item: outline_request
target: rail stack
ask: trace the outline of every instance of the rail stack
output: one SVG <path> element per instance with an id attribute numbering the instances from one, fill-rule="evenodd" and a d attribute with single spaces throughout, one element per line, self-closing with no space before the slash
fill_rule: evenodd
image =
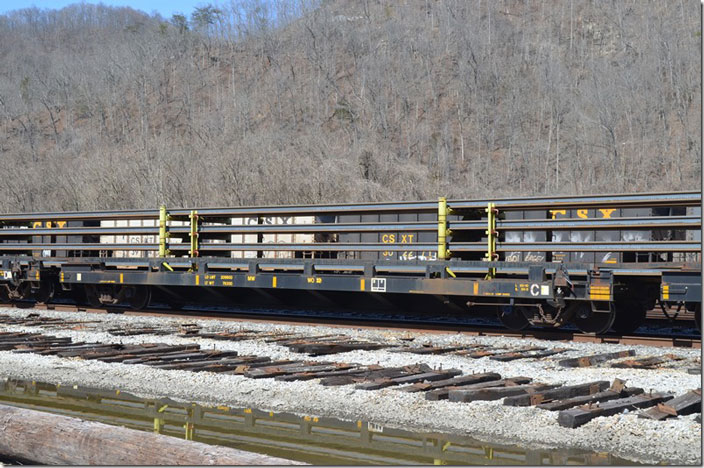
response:
<path id="1" fill-rule="evenodd" d="M 584 332 L 600 334 L 610 329 L 626 334 L 639 326 L 650 309 L 675 307 L 693 312 L 701 324 L 701 192 L 639 194 L 480 200 L 448 200 L 388 203 L 182 209 L 39 213 L 0 215 L 0 299 L 7 301 L 29 300 L 48 302 L 61 295 L 96 306 L 127 306 L 138 309 L 147 307 L 157 294 L 175 307 L 204 296 L 230 302 L 249 295 L 305 294 L 337 300 L 362 297 L 391 302 L 403 297 L 431 299 L 493 312 L 511 330 L 534 326 L 558 327 L 571 322 Z"/>

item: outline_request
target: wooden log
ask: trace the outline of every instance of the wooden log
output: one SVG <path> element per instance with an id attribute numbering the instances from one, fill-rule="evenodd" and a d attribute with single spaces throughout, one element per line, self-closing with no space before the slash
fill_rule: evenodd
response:
<path id="1" fill-rule="evenodd" d="M 77 356 L 84 352 L 91 350 L 101 350 L 99 349 L 108 350 L 115 345 L 107 344 L 101 345 L 97 343 L 84 343 L 71 343 L 64 346 L 57 346 L 37 353 L 44 355 L 56 355 L 60 357 L 72 357 Z"/>
<path id="2" fill-rule="evenodd" d="M 606 353 L 561 360 L 557 363 L 561 366 L 566 367 L 587 367 L 610 360 L 632 356 L 635 356 L 635 350 L 628 350 L 624 351 L 611 353 Z"/>
<path id="3" fill-rule="evenodd" d="M 56 346 L 61 346 L 70 342 L 70 338 L 66 340 L 62 339 L 51 340 L 33 341 L 29 342 L 5 343 L 0 344 L 0 350 L 13 350 L 16 352 L 23 352 L 34 353 L 38 350 L 41 350 Z"/>
<path id="4" fill-rule="evenodd" d="M 286 360 L 278 361 L 272 361 L 267 357 L 263 357 L 261 362 L 256 362 L 259 360 L 254 360 L 236 367 L 235 369 L 222 372 L 224 374 L 228 374 L 243 375 L 247 372 L 253 369 L 264 367 L 269 367 L 273 365 L 280 365 L 290 363 L 295 361 Z"/>
<path id="5" fill-rule="evenodd" d="M 651 394 L 642 394 L 624 398 L 609 401 L 593 406 L 583 406 L 576 408 L 562 410 L 558 415 L 558 422 L 562 427 L 575 428 L 580 426 L 599 416 L 610 416 L 621 412 L 627 409 L 630 411 L 639 408 L 647 408 L 672 398 L 670 394 L 653 393 Z"/>
<path id="6" fill-rule="evenodd" d="M 289 374 L 275 377 L 275 380 L 284 381 L 311 380 L 319 378 L 342 376 L 352 376 L 370 372 L 372 366 L 364 366 L 360 367 L 355 367 L 343 370 L 321 371 Z"/>
<path id="7" fill-rule="evenodd" d="M 331 364 L 316 366 L 304 367 L 296 369 L 292 369 L 289 373 L 282 375 L 276 376 L 274 380 L 282 381 L 311 380 L 306 376 L 326 375 L 334 372 L 358 369 L 357 365 L 341 363 L 329 363 Z M 298 377 L 289 378 L 292 376 L 298 376 Z M 304 376 L 303 379 L 299 376 Z"/>
<path id="8" fill-rule="evenodd" d="M 456 369 L 451 369 L 444 371 L 432 371 L 409 375 L 388 379 L 383 379 L 378 381 L 363 383 L 356 386 L 357 389 L 364 390 L 374 390 L 392 386 L 412 383 L 425 381 L 429 381 L 445 379 L 461 374 L 461 371 Z"/>
<path id="9" fill-rule="evenodd" d="M 302 463 L 221 446 L 209 445 L 192 441 L 74 418 L 31 410 L 0 405 L 0 453 L 6 456 L 48 465 L 249 465 L 267 464 L 285 465 Z"/>
<path id="10" fill-rule="evenodd" d="M 501 378 L 500 374 L 496 373 L 484 373 L 480 374 L 473 374 L 425 383 L 422 382 L 398 388 L 396 390 L 412 393 L 437 389 L 452 386 L 456 386 L 469 385 L 489 381 L 495 381 Z"/>
<path id="11" fill-rule="evenodd" d="M 458 369 L 449 369 L 445 370 L 435 370 L 428 372 L 424 372 L 417 374 L 408 376 L 404 376 L 392 379 L 394 385 L 410 384 L 413 383 L 426 381 L 430 382 L 438 380 L 445 380 L 459 375 L 463 372 Z"/>
<path id="12" fill-rule="evenodd" d="M 245 377 L 257 379 L 258 378 L 272 378 L 281 375 L 304 372 L 307 370 L 313 370 L 317 368 L 322 368 L 332 365 L 328 362 L 293 361 L 285 364 L 272 363 L 266 366 L 250 370 L 244 373 Z"/>
<path id="13" fill-rule="evenodd" d="M 643 389 L 639 388 L 627 388 L 620 391 L 608 390 L 590 395 L 580 396 L 572 398 L 542 403 L 535 406 L 538 408 L 551 411 L 556 411 L 571 408 L 577 406 L 585 405 L 613 400 L 641 394 L 643 393 Z"/>
<path id="14" fill-rule="evenodd" d="M 340 363 L 321 362 L 317 364 L 309 364 L 301 366 L 297 366 L 289 368 L 284 369 L 285 373 L 284 375 L 313 372 L 328 372 L 336 370 L 345 370 L 350 368 L 353 366 L 348 364 Z"/>
<path id="15" fill-rule="evenodd" d="M 357 376 L 351 376 L 353 382 L 363 382 L 370 385 L 368 389 L 384 388 L 382 387 L 393 385 L 393 380 L 402 377 L 406 377 L 429 373 L 432 371 L 428 366 L 428 369 L 410 368 L 386 368 L 370 372 L 367 374 L 361 374 Z"/>
<path id="16" fill-rule="evenodd" d="M 194 362 L 203 361 L 215 361 L 221 359 L 229 359 L 240 356 L 237 351 L 200 350 L 202 351 L 182 353 L 171 353 L 140 356 L 138 358 L 123 361 L 123 363 L 138 364 L 147 364 L 168 363 L 184 361 Z"/>
<path id="17" fill-rule="evenodd" d="M 113 329 L 107 329 L 108 333 L 114 336 L 132 336 L 145 334 L 149 334 L 164 335 L 173 333 L 174 330 L 165 329 L 149 328 L 140 328 L 124 329 L 117 328 Z"/>
<path id="18" fill-rule="evenodd" d="M 675 361 L 682 360 L 682 357 L 668 354 L 662 357 L 653 357 L 638 359 L 628 360 L 613 364 L 611 367 L 616 368 L 625 368 L 648 369 L 654 368 L 670 361 Z"/>
<path id="19" fill-rule="evenodd" d="M 249 332 L 241 332 L 237 333 L 222 333 L 204 334 L 200 336 L 216 340 L 225 341 L 238 341 L 253 340 L 259 338 L 258 334 Z M 190 335 L 193 336 L 193 334 Z"/>
<path id="20" fill-rule="evenodd" d="M 533 351 L 539 351 L 547 349 L 543 347 L 529 346 L 525 346 L 527 347 L 522 347 L 510 350 L 501 350 L 501 352 L 492 354 L 492 359 L 495 357 L 501 359 L 505 357 L 514 356 Z"/>
<path id="21" fill-rule="evenodd" d="M 578 396 L 595 394 L 606 389 L 609 385 L 609 381 L 597 381 L 588 383 L 566 386 L 564 386 L 543 392 L 539 392 L 530 394 L 518 395 L 504 399 L 504 405 L 513 406 L 531 406 L 536 405 L 544 401 L 562 398 L 569 398 Z"/>
<path id="22" fill-rule="evenodd" d="M 297 345 L 293 345 L 287 346 L 291 351 L 308 354 L 312 356 L 334 354 L 356 350 L 374 350 L 386 347 L 386 345 L 378 343 L 360 342 L 323 342 L 321 343 L 309 343 Z"/>
<path id="23" fill-rule="evenodd" d="M 71 337 L 62 337 L 48 336 L 38 335 L 40 336 L 20 337 L 15 337 L 11 339 L 7 339 L 0 342 L 1 344 L 9 346 L 24 346 L 22 345 L 31 346 L 44 345 L 47 343 L 71 343 Z"/>
<path id="24" fill-rule="evenodd" d="M 170 356 L 175 353 L 158 353 L 142 355 L 129 354 L 99 359 L 103 362 L 121 362 L 125 364 L 139 364 L 152 365 L 186 361 L 195 363 L 201 361 L 214 361 L 218 359 L 237 356 L 238 351 L 199 351 L 192 353 L 183 353 Z"/>
<path id="25" fill-rule="evenodd" d="M 410 366 L 390 368 L 379 368 L 370 370 L 360 374 L 336 376 L 321 379 L 320 384 L 324 386 L 336 386 L 367 381 L 371 381 L 383 379 L 391 379 L 404 376 L 411 374 L 418 374 L 433 371 L 430 367 L 424 364 L 417 366 Z"/>
<path id="26" fill-rule="evenodd" d="M 59 343 L 55 344 L 50 347 L 29 347 L 15 348 L 12 353 L 21 354 L 26 354 L 28 353 L 42 355 L 49 355 L 56 354 L 57 350 L 70 348 L 71 346 L 76 345 L 84 344 L 85 343 L 81 342 L 76 343 Z"/>
<path id="27" fill-rule="evenodd" d="M 94 343 L 78 342 L 71 342 L 64 345 L 60 347 L 62 351 L 66 352 L 70 351 L 74 351 L 84 349 L 88 349 L 96 345 Z M 40 352 L 37 354 L 44 354 L 47 352 Z"/>
<path id="28" fill-rule="evenodd" d="M 51 355 L 55 354 L 59 351 L 62 351 L 70 349 L 75 349 L 76 346 L 81 346 L 83 345 L 88 346 L 92 345 L 91 343 L 79 342 L 71 342 L 73 343 L 58 344 L 48 349 L 43 350 L 41 349 L 33 349 L 29 351 L 35 354 L 44 355 Z M 18 350 L 14 352 L 19 352 Z"/>
<path id="29" fill-rule="evenodd" d="M 78 357 L 83 358 L 84 355 L 92 353 L 109 353 L 117 354 L 120 352 L 126 352 L 126 347 L 122 345 L 116 344 L 87 343 L 87 346 L 81 347 L 77 349 L 65 349 L 57 348 L 54 354 L 60 357 Z M 137 345 L 133 345 L 130 349 L 137 349 Z M 51 349 L 46 351 L 52 351 Z"/>
<path id="30" fill-rule="evenodd" d="M 269 357 L 257 357 L 255 356 L 247 357 L 238 358 L 240 362 L 237 362 L 237 359 L 216 361 L 207 365 L 192 369 L 187 369 L 196 372 L 206 372 L 225 373 L 232 372 L 244 366 L 252 367 L 259 365 L 267 365 L 271 362 Z"/>
<path id="31" fill-rule="evenodd" d="M 178 352 L 141 356 L 132 359 L 128 359 L 123 361 L 124 364 L 142 364 L 151 363 L 158 364 L 172 362 L 176 362 L 180 360 L 200 359 L 209 356 L 203 352 L 199 350 L 192 352 Z M 233 355 L 236 356 L 237 352 L 233 351 Z"/>
<path id="32" fill-rule="evenodd" d="M 533 384 L 528 385 L 523 385 L 504 387 L 492 387 L 480 389 L 465 389 L 461 388 L 456 390 L 451 390 L 448 395 L 449 401 L 459 402 L 486 401 L 491 401 L 501 399 L 506 397 L 530 393 L 552 389 L 558 387 L 557 385 Z"/>
<path id="33" fill-rule="evenodd" d="M 3 340 L 2 344 L 27 345 L 36 345 L 54 342 L 59 343 L 69 343 L 73 340 L 69 337 L 61 337 L 41 335 L 25 337 L 20 337 L 7 340 Z"/>
<path id="34" fill-rule="evenodd" d="M 164 354 L 168 352 L 181 351 L 189 351 L 199 349 L 199 345 L 140 345 L 137 347 L 124 350 L 117 350 L 113 353 L 109 352 L 95 354 L 89 353 L 80 357 L 87 360 L 98 360 L 104 362 L 121 362 L 121 360 L 128 359 L 141 355 L 149 355 Z"/>
<path id="35" fill-rule="evenodd" d="M 520 359 L 539 358 L 551 356 L 557 354 L 568 351 L 568 349 L 559 348 L 557 349 L 545 350 L 541 350 L 521 352 L 516 352 L 497 355 L 492 356 L 488 359 L 492 360 L 496 360 L 504 362 L 516 360 Z"/>
<path id="36" fill-rule="evenodd" d="M 466 346 L 455 346 L 443 347 L 425 346 L 420 347 L 405 347 L 395 348 L 388 351 L 397 353 L 404 352 L 415 354 L 427 355 L 430 354 L 443 354 L 460 350 L 466 349 Z"/>
<path id="37" fill-rule="evenodd" d="M 474 359 L 478 359 L 483 357 L 490 356 L 506 354 L 510 351 L 504 348 L 493 348 L 487 349 L 486 347 L 482 347 L 478 349 L 474 349 L 460 350 L 453 353 L 455 354 L 467 357 Z M 517 352 L 515 350 L 510 352 Z"/>
<path id="38" fill-rule="evenodd" d="M 660 420 L 672 417 L 676 417 L 682 415 L 689 415 L 697 412 L 701 413 L 701 389 L 690 391 L 664 403 L 660 403 L 639 415 L 639 417 Z"/>
<path id="39" fill-rule="evenodd" d="M 172 363 L 157 364 L 153 365 L 148 363 L 146 364 L 159 369 L 170 370 L 186 370 L 194 372 L 209 371 L 213 369 L 217 372 L 223 372 L 245 364 L 250 365 L 257 363 L 270 364 L 270 359 L 267 357 L 262 357 L 242 356 L 228 359 L 190 362 L 188 361 Z"/>
<path id="40" fill-rule="evenodd" d="M 321 379 L 320 385 L 327 386 L 338 386 L 347 385 L 358 382 L 364 380 L 363 377 L 364 373 L 353 373 L 355 374 L 345 375 L 330 376 Z"/>
<path id="41" fill-rule="evenodd" d="M 306 337 L 294 336 L 288 339 L 282 341 L 278 341 L 278 344 L 285 346 L 305 345 L 328 341 L 338 341 L 342 340 L 349 339 L 349 336 L 345 335 L 335 334 L 331 334 L 327 335 L 323 335 L 311 337 Z"/>
<path id="42" fill-rule="evenodd" d="M 130 358 L 133 356 L 172 352 L 179 351 L 192 351 L 200 349 L 200 346 L 196 344 L 182 345 L 149 344 L 135 345 L 127 345 L 113 344 L 111 345 L 97 345 L 94 350 L 87 349 L 81 351 L 63 352 L 59 352 L 57 356 L 64 357 L 77 357 L 86 360 L 98 360 L 120 356 L 130 356 L 124 359 Z"/>
<path id="43" fill-rule="evenodd" d="M 263 336 L 264 342 L 269 343 L 274 343 L 283 344 L 283 342 L 289 341 L 297 337 L 300 338 L 300 336 L 294 333 L 284 333 L 282 334 L 272 334 Z"/>
<path id="44" fill-rule="evenodd" d="M 460 389 L 475 389 L 521 385 L 529 383 L 533 379 L 526 377 L 516 377 L 508 379 L 493 380 L 470 384 L 463 384 L 430 390 L 425 395 L 426 400 L 435 401 L 449 399 L 449 391 Z"/>
<path id="45" fill-rule="evenodd" d="M 5 340 L 13 338 L 26 337 L 34 336 L 38 336 L 41 335 L 37 333 L 21 332 L 0 332 L 0 342 L 4 341 Z"/>

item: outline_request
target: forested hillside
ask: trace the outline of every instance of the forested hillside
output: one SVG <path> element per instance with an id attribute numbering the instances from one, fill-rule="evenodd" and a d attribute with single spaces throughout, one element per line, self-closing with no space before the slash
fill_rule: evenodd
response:
<path id="1" fill-rule="evenodd" d="M 701 159 L 701 6 L 697 0 L 533 1 L 483 0 L 362 0 L 356 1 L 234 0 L 167 18 L 127 9 L 79 4 L 60 10 L 19 10 L 0 17 L 0 211 L 115 209 L 167 206 L 241 205 L 473 197 L 699 189 Z"/>

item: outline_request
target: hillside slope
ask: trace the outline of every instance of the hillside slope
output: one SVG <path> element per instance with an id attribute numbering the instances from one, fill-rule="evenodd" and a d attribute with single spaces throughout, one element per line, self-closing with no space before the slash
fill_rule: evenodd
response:
<path id="1" fill-rule="evenodd" d="M 530 1 L 446 0 L 291 2 L 244 0 L 166 20 L 129 9 L 79 4 L 59 11 L 28 9 L 0 17 L 0 153 L 5 171 L 0 180 L 0 211 L 11 211 L 154 207 L 163 202 L 170 206 L 239 205 L 513 195 L 591 193 L 699 189 L 701 158 L 701 7 L 697 1 Z"/>

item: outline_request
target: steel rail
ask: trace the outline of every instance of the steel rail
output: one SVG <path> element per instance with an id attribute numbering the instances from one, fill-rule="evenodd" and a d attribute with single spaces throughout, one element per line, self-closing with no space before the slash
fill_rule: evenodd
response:
<path id="1" fill-rule="evenodd" d="M 536 243 L 498 243 L 497 250 L 506 252 L 521 251 L 554 251 L 563 252 L 568 251 L 572 252 L 591 251 L 634 252 L 701 252 L 701 241 L 659 241 L 643 242 L 639 241 L 637 242 L 611 242 L 607 243 L 591 242 L 558 242 Z M 450 246 L 451 250 L 462 251 L 464 244 L 455 244 Z"/>
<path id="2" fill-rule="evenodd" d="M 595 207 L 618 207 L 697 206 L 701 205 L 701 192 L 688 191 L 683 192 L 624 194 L 614 194 L 583 196 L 549 197 L 529 197 L 469 200 L 463 199 L 448 200 L 448 205 L 454 210 L 469 210 L 484 209 L 490 201 L 500 210 L 511 210 Z M 437 212 L 437 201 L 412 201 L 407 202 L 334 204 L 215 208 L 181 208 L 169 210 L 169 216 L 187 219 L 192 210 L 197 210 L 200 217 L 241 217 L 258 216 L 348 214 L 394 212 Z M 54 221 L 132 219 L 158 219 L 159 209 L 145 210 L 109 210 L 105 211 L 14 213 L 0 215 L 0 223 L 19 222 Z"/>
<path id="3" fill-rule="evenodd" d="M 199 235 L 216 234 L 318 233 L 374 233 L 407 231 L 412 232 L 437 232 L 437 222 L 411 222 L 409 223 L 332 223 L 310 224 L 263 224 L 241 225 L 203 225 L 198 228 Z M 701 227 L 701 218 L 694 216 L 671 216 L 673 217 L 582 219 L 530 220 L 497 220 L 497 229 L 506 231 L 513 230 L 529 231 L 540 230 L 548 231 L 602 229 L 622 229 L 669 228 L 696 229 Z M 18 228 L 0 229 L 0 237 L 63 236 L 151 235 L 159 235 L 159 228 L 152 226 L 125 226 L 123 227 L 79 227 L 57 228 Z M 457 232 L 463 231 L 486 230 L 486 220 L 448 222 L 448 228 Z M 172 235 L 190 235 L 190 226 L 168 226 L 168 232 Z"/>
<path id="4" fill-rule="evenodd" d="M 199 246 L 199 251 L 327 251 L 339 252 L 346 251 L 434 251 L 437 247 L 436 243 L 412 244 L 390 244 L 378 243 L 374 244 L 340 243 L 268 243 L 246 244 L 214 243 L 204 243 Z M 36 251 L 40 250 L 107 251 L 158 251 L 158 244 L 131 244 L 125 243 L 113 244 L 88 243 L 84 244 L 70 243 L 61 244 L 41 243 L 1 243 L 0 251 Z M 167 246 L 170 251 L 190 251 L 190 245 L 186 243 L 178 243 Z"/>
<path id="5" fill-rule="evenodd" d="M 618 194 L 583 196 L 551 197 L 531 197 L 489 200 L 449 200 L 448 204 L 454 209 L 481 209 L 486 207 L 487 203 L 492 202 L 500 211 L 513 210 L 524 210 L 538 208 L 552 209 L 561 208 L 605 207 L 620 208 L 670 206 L 701 206 L 701 192 L 672 192 L 666 193 Z"/>
<path id="6" fill-rule="evenodd" d="M 565 230 L 610 229 L 631 229 L 636 230 L 644 228 L 668 228 L 673 227 L 680 228 L 697 229 L 701 227 L 701 216 L 665 216 L 663 217 L 634 217 L 612 218 L 593 218 L 589 219 L 577 218 L 546 220 L 497 220 L 497 229 L 508 230 Z M 454 223 L 449 223 L 454 230 L 458 230 Z M 462 222 L 460 222 L 459 230 L 462 228 Z"/>
<path id="7" fill-rule="evenodd" d="M 643 252 L 701 252 L 701 241 L 657 241 L 639 242 L 551 242 L 497 243 L 497 250 L 505 252 L 536 251 L 578 252 L 582 251 Z M 334 252 L 351 251 L 434 251 L 437 247 L 437 243 L 275 243 L 203 243 L 198 246 L 200 251 L 327 251 Z M 100 250 L 111 251 L 120 250 L 145 251 L 158 250 L 158 244 L 140 243 L 117 243 L 111 244 L 95 243 L 0 243 L 0 251 L 76 250 Z M 451 250 L 457 252 L 486 252 L 486 242 L 458 242 L 447 244 Z M 190 251 L 190 245 L 186 243 L 174 243 L 167 246 L 170 251 Z"/>

